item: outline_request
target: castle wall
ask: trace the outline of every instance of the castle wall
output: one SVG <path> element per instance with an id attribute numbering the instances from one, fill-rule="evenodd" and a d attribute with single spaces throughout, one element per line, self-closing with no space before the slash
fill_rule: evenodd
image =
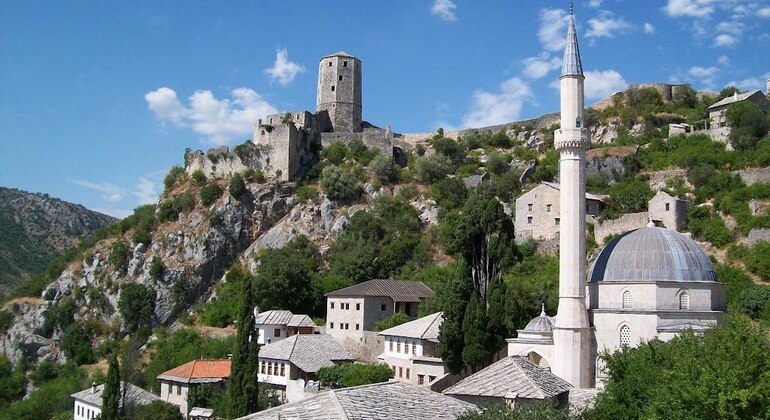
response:
<path id="1" fill-rule="evenodd" d="M 286 180 L 299 177 L 302 171 L 302 164 L 301 157 L 304 151 L 307 147 L 307 139 L 304 130 L 298 128 L 293 124 L 281 124 L 273 127 L 271 131 L 264 130 L 260 132 L 259 141 L 267 149 L 262 161 L 263 172 L 268 176 L 274 176 L 279 179 Z"/>
<path id="2" fill-rule="evenodd" d="M 198 170 L 208 177 L 229 177 L 236 173 L 241 173 L 250 169 L 259 170 L 263 170 L 263 157 L 267 155 L 267 148 L 263 146 L 259 146 L 252 143 L 246 143 L 246 144 L 235 146 L 231 149 L 225 146 L 217 148 L 210 149 L 205 153 L 199 150 L 188 150 L 185 155 L 185 171 L 189 175 Z"/>
<path id="3" fill-rule="evenodd" d="M 362 131 L 362 69 L 361 61 L 354 57 L 346 55 L 339 54 L 322 58 L 319 63 L 319 69 L 317 95 L 317 104 L 316 111 L 327 111 L 334 131 L 357 132 Z"/>
<path id="4" fill-rule="evenodd" d="M 340 142 L 348 146 L 353 140 L 361 140 L 367 147 L 379 150 L 382 154 L 390 156 L 393 152 L 393 136 L 388 134 L 388 130 L 376 128 L 366 128 L 361 132 L 329 132 L 321 133 L 321 141 L 322 147 L 327 147 L 335 142 Z"/>

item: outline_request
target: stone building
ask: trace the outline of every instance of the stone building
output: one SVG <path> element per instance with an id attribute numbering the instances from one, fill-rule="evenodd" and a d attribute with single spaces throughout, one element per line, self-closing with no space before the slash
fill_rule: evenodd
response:
<path id="1" fill-rule="evenodd" d="M 754 102 L 763 112 L 767 112 L 768 107 L 770 106 L 767 97 L 759 90 L 749 92 L 741 93 L 736 93 L 732 96 L 727 97 L 715 103 L 708 108 L 710 125 L 709 128 L 716 128 L 727 126 L 726 111 L 732 105 L 744 101 Z"/>
<path id="2" fill-rule="evenodd" d="M 255 323 L 255 327 L 258 331 L 258 342 L 260 345 L 269 344 L 289 337 L 298 334 L 314 334 L 316 327 L 311 318 L 307 315 L 296 315 L 287 310 L 269 310 L 271 311 L 260 312 L 257 317 Z"/>
<path id="3" fill-rule="evenodd" d="M 320 113 L 324 111 L 328 114 L 332 130 L 339 132 L 362 132 L 362 64 L 360 60 L 353 56 L 344 52 L 338 53 L 323 57 L 319 64 L 316 112 Z"/>
<path id="4" fill-rule="evenodd" d="M 393 371 L 393 379 L 426 386 L 446 373 L 442 359 L 437 354 L 436 347 L 439 341 L 438 337 L 440 325 L 444 321 L 441 311 L 433 314 L 387 329 L 378 334 L 384 337 L 384 346 L 383 351 L 378 358 L 381 362 L 387 364 Z"/>
<path id="5" fill-rule="evenodd" d="M 103 400 L 104 384 L 98 385 L 95 382 L 92 386 L 85 390 L 75 393 L 71 395 L 74 401 L 73 411 L 72 420 L 92 420 L 101 417 Z M 121 399 L 118 404 L 121 408 L 124 402 L 122 398 L 123 392 L 123 388 L 127 385 L 125 397 L 125 401 L 128 405 L 139 406 L 146 405 L 152 402 L 160 399 L 158 396 L 130 383 L 121 382 Z"/>
<path id="6" fill-rule="evenodd" d="M 661 190 L 653 198 L 648 201 L 648 212 L 631 213 L 625 214 L 617 219 L 607 220 L 594 224 L 594 237 L 597 244 L 604 245 L 605 238 L 616 235 L 645 226 L 651 221 L 658 227 L 664 227 L 680 232 L 686 227 L 687 220 L 687 216 L 690 206 L 690 202 L 686 200 L 675 197 Z"/>
<path id="7" fill-rule="evenodd" d="M 372 331 L 376 322 L 391 316 L 397 312 L 402 312 L 412 318 L 416 317 L 418 304 L 433 295 L 433 291 L 420 281 L 403 281 L 388 279 L 376 279 L 364 282 L 326 294 L 327 302 L 327 309 L 326 332 L 342 343 L 349 339 L 356 343 L 361 342 L 365 331 Z"/>
<path id="8" fill-rule="evenodd" d="M 190 388 L 199 385 L 209 386 L 214 393 L 221 393 L 225 391 L 227 382 L 230 376 L 231 360 L 194 360 L 162 373 L 156 377 L 160 382 L 161 400 L 178 406 L 182 414 L 186 416 L 191 408 L 187 404 L 187 396 Z"/>
<path id="9" fill-rule="evenodd" d="M 517 243 L 530 239 L 547 240 L 555 238 L 560 229 L 560 184 L 548 182 L 542 182 L 516 199 L 516 212 L 514 221 Z M 585 213 L 591 216 L 596 216 L 604 207 L 604 197 L 592 194 L 585 193 Z"/>

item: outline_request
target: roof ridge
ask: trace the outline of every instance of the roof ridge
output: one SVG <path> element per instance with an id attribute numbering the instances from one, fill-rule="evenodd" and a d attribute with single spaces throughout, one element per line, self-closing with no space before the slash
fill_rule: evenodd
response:
<path id="1" fill-rule="evenodd" d="M 424 339 L 427 333 L 436 322 L 441 315 L 442 315 L 442 311 L 440 311 L 433 314 L 434 318 L 423 332 L 419 338 Z M 430 316 L 432 315 L 427 315 Z"/>
<path id="2" fill-rule="evenodd" d="M 348 417 L 342 404 L 338 398 L 336 394 L 337 389 L 336 391 L 335 389 L 329 391 L 330 395 L 330 399 L 334 405 L 337 409 L 341 417 L 341 420 L 349 420 L 349 417 Z M 342 388 L 345 389 L 350 389 L 348 388 Z"/>
<path id="3" fill-rule="evenodd" d="M 538 383 L 537 383 L 530 377 L 529 372 L 524 369 L 518 362 L 519 361 L 514 361 L 513 365 L 515 365 L 519 372 L 521 372 L 526 379 L 536 390 L 539 394 L 541 398 L 547 398 L 541 387 Z M 532 363 L 522 357 L 518 356 L 509 356 L 513 358 L 519 358 L 513 360 L 520 360 L 524 363 Z M 534 364 L 531 365 L 536 367 Z"/>

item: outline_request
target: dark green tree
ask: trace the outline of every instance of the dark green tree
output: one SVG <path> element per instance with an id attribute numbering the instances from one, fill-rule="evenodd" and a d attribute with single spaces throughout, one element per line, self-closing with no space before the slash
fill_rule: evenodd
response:
<path id="1" fill-rule="evenodd" d="M 118 303 L 118 309 L 123 320 L 124 326 L 129 333 L 133 333 L 141 326 L 149 326 L 151 325 L 155 307 L 155 294 L 154 290 L 146 286 L 134 283 L 130 283 L 121 287 L 120 296 Z"/>
<path id="2" fill-rule="evenodd" d="M 759 140 L 767 134 L 769 121 L 766 113 L 762 111 L 757 104 L 749 101 L 742 101 L 734 104 L 729 107 L 726 112 L 726 117 L 728 125 L 732 128 L 730 135 L 730 141 L 732 146 L 738 150 L 755 150 Z"/>
<path id="3" fill-rule="evenodd" d="M 231 178 L 229 184 L 228 190 L 231 196 L 236 199 L 240 199 L 243 194 L 247 191 L 245 183 L 243 178 L 240 173 L 235 173 Z"/>
<path id="4" fill-rule="evenodd" d="M 461 260 L 454 276 L 450 278 L 449 282 L 441 291 L 440 299 L 443 303 L 443 321 L 439 329 L 439 342 L 437 346 L 437 350 L 445 365 L 451 373 L 459 373 L 464 366 L 463 359 L 463 349 L 465 345 L 463 330 L 463 321 L 466 307 L 470 298 L 471 291 L 469 278 L 467 274 L 467 265 Z"/>
<path id="5" fill-rule="evenodd" d="M 256 306 L 263 310 L 282 309 L 303 313 L 313 306 L 314 295 L 312 287 L 312 273 L 306 264 L 302 264 L 302 259 L 298 253 L 291 251 L 288 244 L 284 249 L 266 249 L 259 258 L 260 265 L 255 278 L 256 300 Z"/>
<path id="6" fill-rule="evenodd" d="M 470 366 L 474 371 L 488 361 L 490 353 L 488 350 L 488 344 L 491 340 L 488 328 L 488 319 L 483 301 L 480 300 L 478 296 L 473 294 L 466 308 L 463 323 L 464 347 L 462 351 L 462 357 L 464 364 Z"/>
<path id="7" fill-rule="evenodd" d="M 74 322 L 65 329 L 61 339 L 61 346 L 62 350 L 68 359 L 79 365 L 94 363 L 95 359 L 91 344 L 91 338 L 81 322 Z"/>
<path id="8" fill-rule="evenodd" d="M 458 417 L 457 420 L 573 420 L 577 420 L 583 417 L 579 414 L 572 414 L 569 409 L 558 409 L 551 402 L 537 402 L 518 404 L 513 406 L 500 403 L 494 404 L 482 405 L 482 412 L 471 411 Z"/>
<path id="9" fill-rule="evenodd" d="M 257 411 L 258 395 L 258 353 L 257 336 L 254 330 L 254 317 L 255 299 L 252 288 L 252 282 L 248 281 L 243 283 L 242 298 L 238 317 L 236 343 L 232 359 L 230 380 L 227 392 L 228 408 L 228 414 L 230 418 L 241 417 Z"/>
<path id="10" fill-rule="evenodd" d="M 108 369 L 107 376 L 102 395 L 102 410 L 101 419 L 106 420 L 118 420 L 119 416 L 121 393 L 120 370 L 117 358 L 115 354 L 111 354 L 108 359 Z"/>
<path id="11" fill-rule="evenodd" d="M 184 419 L 178 407 L 170 403 L 162 401 L 154 401 L 146 405 L 137 408 L 134 420 L 182 420 Z"/>
<path id="12" fill-rule="evenodd" d="M 393 377 L 393 372 L 390 367 L 385 364 L 379 363 L 349 363 L 320 368 L 317 375 L 320 382 L 336 387 L 349 387 L 387 381 Z"/>

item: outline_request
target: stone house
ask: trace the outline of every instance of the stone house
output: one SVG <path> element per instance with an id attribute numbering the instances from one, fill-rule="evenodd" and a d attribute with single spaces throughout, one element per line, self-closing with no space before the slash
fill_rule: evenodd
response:
<path id="1" fill-rule="evenodd" d="M 299 334 L 261 347 L 258 354 L 259 366 L 258 376 L 259 382 L 269 384 L 278 391 L 282 399 L 287 399 L 291 402 L 304 399 L 304 386 L 308 381 L 317 379 L 316 374 L 319 369 L 337 364 L 354 362 L 354 358 L 342 345 L 329 335 L 325 334 Z"/>
<path id="2" fill-rule="evenodd" d="M 617 219 L 607 220 L 594 224 L 594 237 L 598 245 L 604 244 L 606 238 L 614 235 L 618 235 L 631 230 L 640 228 L 646 226 L 651 220 L 657 227 L 665 227 L 677 231 L 682 231 L 686 226 L 687 216 L 690 206 L 690 202 L 686 200 L 675 197 L 661 190 L 652 199 L 648 201 L 648 212 L 642 212 L 625 214 Z"/>
<path id="3" fill-rule="evenodd" d="M 436 349 L 440 325 L 443 321 L 442 313 L 438 312 L 385 330 L 378 334 L 384 337 L 384 348 L 378 359 L 393 369 L 393 377 L 397 380 L 426 386 L 446 373 L 442 359 L 437 354 Z"/>
<path id="4" fill-rule="evenodd" d="M 767 98 L 760 89 L 755 91 L 742 93 L 736 93 L 732 96 L 727 97 L 715 103 L 708 108 L 710 125 L 710 128 L 717 128 L 727 126 L 726 115 L 726 110 L 733 104 L 744 101 L 749 101 L 758 105 L 763 112 L 767 112 L 767 110 L 770 105 Z"/>
<path id="5" fill-rule="evenodd" d="M 191 408 L 187 406 L 187 395 L 191 387 L 202 385 L 208 385 L 214 394 L 224 392 L 230 375 L 231 360 L 219 360 L 194 360 L 167 371 L 157 376 L 160 384 L 161 400 L 178 406 L 185 417 Z"/>
<path id="6" fill-rule="evenodd" d="M 372 331 L 376 322 L 391 316 L 397 312 L 402 312 L 413 318 L 417 316 L 417 307 L 419 303 L 431 297 L 434 292 L 423 283 L 418 281 L 403 281 L 388 279 L 374 279 L 335 291 L 326 294 L 327 302 L 327 309 L 326 332 L 342 343 L 349 339 L 356 343 L 361 342 L 364 336 L 364 331 Z"/>
<path id="7" fill-rule="evenodd" d="M 260 312 L 256 318 L 255 325 L 258 330 L 258 344 L 263 345 L 268 344 L 298 334 L 314 334 L 316 327 L 311 318 L 307 315 L 294 315 L 291 311 L 285 310 L 269 310 L 271 311 Z"/>
<path id="8" fill-rule="evenodd" d="M 91 420 L 101 416 L 102 410 L 102 399 L 104 388 L 104 384 L 98 385 L 95 382 L 91 387 L 71 395 L 74 400 L 73 415 L 73 420 Z M 140 406 L 145 405 L 160 399 L 157 395 L 151 393 L 135 385 L 128 383 L 126 391 L 126 401 L 128 405 Z M 121 382 L 121 395 L 126 382 Z M 119 407 L 123 406 L 122 398 L 119 402 Z"/>
<path id="9" fill-rule="evenodd" d="M 529 239 L 548 240 L 555 238 L 559 231 L 560 215 L 560 184 L 547 182 L 542 182 L 516 199 L 516 210 L 514 222 L 517 242 L 522 242 Z M 605 198 L 594 194 L 586 193 L 585 206 L 587 216 L 596 216 L 604 208 Z"/>

